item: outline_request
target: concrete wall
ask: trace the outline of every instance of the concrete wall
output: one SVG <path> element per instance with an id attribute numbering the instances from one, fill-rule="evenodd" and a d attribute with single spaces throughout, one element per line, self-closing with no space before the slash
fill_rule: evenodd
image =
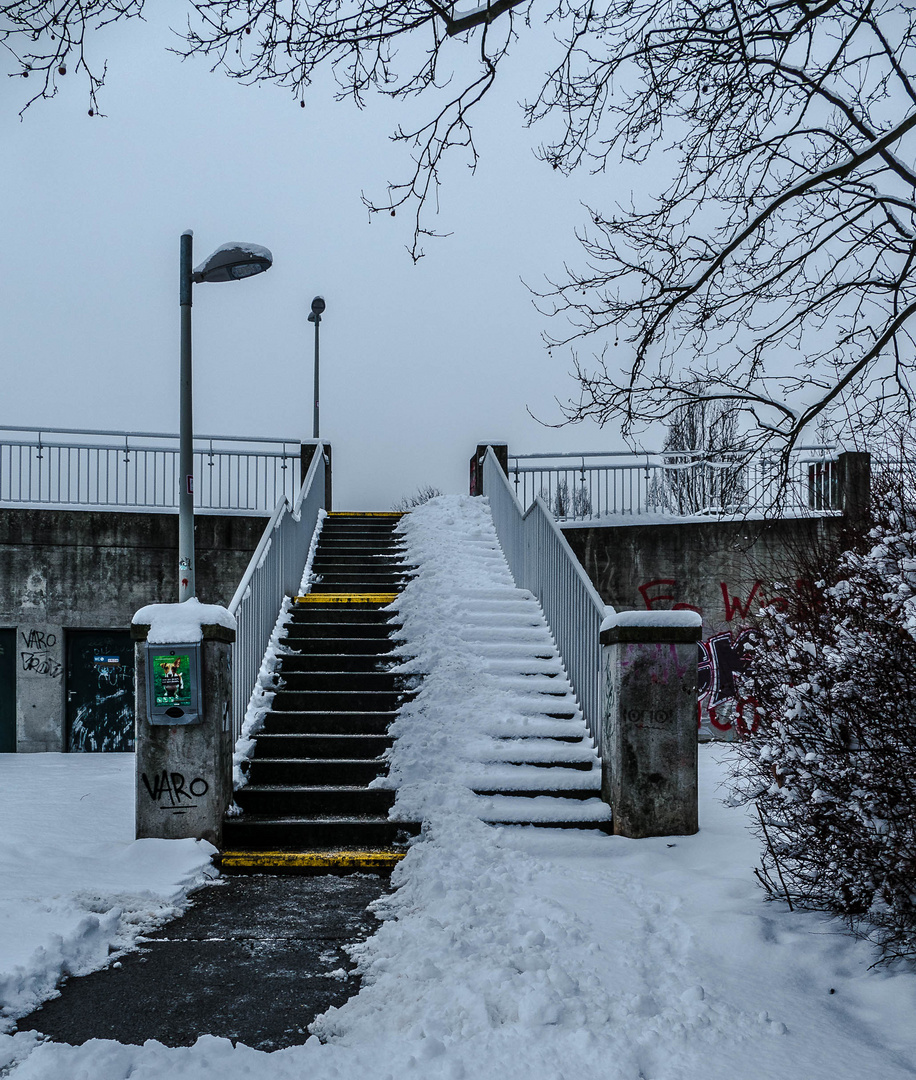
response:
<path id="1" fill-rule="evenodd" d="M 128 630 L 133 612 L 151 602 L 173 602 L 177 597 L 177 514 L 1 508 L 0 513 L 0 626 L 17 630 L 17 750 L 22 751 L 61 751 L 65 746 L 66 642 L 69 630 L 111 628 Z M 264 517 L 199 515 L 195 523 L 198 595 L 203 602 L 228 604 L 268 521 Z"/>
<path id="2" fill-rule="evenodd" d="M 810 517 L 767 521 L 647 523 L 594 527 L 565 524 L 562 531 L 605 602 L 620 610 L 694 610 L 703 617 L 703 633 L 700 645 L 700 738 L 728 737 L 742 718 L 740 697 L 736 702 L 734 676 L 748 660 L 744 653 L 748 630 L 759 607 L 780 601 L 788 591 L 806 591 L 806 582 L 795 579 L 798 556 L 836 539 L 843 524 L 841 517 Z"/>

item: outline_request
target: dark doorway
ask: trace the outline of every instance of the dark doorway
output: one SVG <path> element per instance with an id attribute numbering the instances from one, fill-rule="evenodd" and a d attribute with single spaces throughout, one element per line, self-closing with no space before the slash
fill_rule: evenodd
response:
<path id="1" fill-rule="evenodd" d="M 96 631 L 73 630 L 67 636 L 67 749 L 71 752 L 124 752 L 134 750 L 134 647 L 129 631 L 114 630 Z"/>
<path id="2" fill-rule="evenodd" d="M 0 753 L 9 753 L 16 751 L 16 629 L 0 629 Z"/>

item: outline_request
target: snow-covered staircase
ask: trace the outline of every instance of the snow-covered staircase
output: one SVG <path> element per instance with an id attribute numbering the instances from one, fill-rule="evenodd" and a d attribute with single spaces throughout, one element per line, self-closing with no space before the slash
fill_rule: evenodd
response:
<path id="1" fill-rule="evenodd" d="M 600 800 L 601 765 L 541 609 L 531 594 L 514 586 L 493 533 L 481 544 L 458 545 L 452 553 L 455 581 L 449 580 L 449 541 L 442 537 L 432 564 L 418 569 L 405 563 L 405 545 L 396 531 L 401 515 L 334 515 L 326 518 L 317 545 L 309 594 L 297 598 L 283 645 L 276 696 L 255 741 L 246 784 L 235 793 L 242 814 L 225 818 L 222 867 L 238 871 L 388 870 L 403 856 L 408 838 L 419 831 L 429 809 L 444 801 L 492 824 L 608 829 L 610 808 Z M 415 639 L 416 619 L 401 620 L 401 609 L 409 614 L 421 610 L 426 639 Z M 437 660 L 426 654 L 431 624 Z M 414 572 L 416 579 L 403 597 L 400 592 Z M 463 584 L 462 573 L 470 567 L 472 585 Z"/>
<path id="2" fill-rule="evenodd" d="M 610 807 L 600 799 L 601 764 L 542 610 L 530 592 L 516 588 L 499 545 L 485 500 L 450 496 L 418 509 L 403 524 L 410 561 L 418 566 L 417 575 L 395 603 L 403 626 L 395 635 L 407 655 L 399 671 L 424 673 L 417 695 L 402 705 L 390 732 L 395 735 L 390 772 L 375 783 L 398 790 L 392 815 L 401 820 L 421 820 L 445 805 L 492 824 L 609 829 Z"/>

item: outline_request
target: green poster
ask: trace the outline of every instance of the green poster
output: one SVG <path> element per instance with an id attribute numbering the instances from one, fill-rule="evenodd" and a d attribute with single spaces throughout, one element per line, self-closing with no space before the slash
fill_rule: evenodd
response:
<path id="1" fill-rule="evenodd" d="M 189 707 L 192 701 L 191 696 L 190 657 L 187 653 L 166 655 L 156 655 L 152 657 L 153 673 L 154 707 L 165 707 L 176 706 Z"/>

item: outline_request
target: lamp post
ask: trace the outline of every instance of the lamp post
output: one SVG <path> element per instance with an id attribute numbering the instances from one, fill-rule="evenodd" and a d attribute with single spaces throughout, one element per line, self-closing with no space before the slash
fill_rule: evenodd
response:
<path id="1" fill-rule="evenodd" d="M 314 324 L 315 329 L 314 340 L 314 395 L 313 418 L 313 439 L 319 439 L 319 328 L 322 314 L 327 307 L 324 298 L 316 295 L 311 302 L 311 311 L 308 317 L 308 321 Z"/>
<path id="2" fill-rule="evenodd" d="M 192 283 L 240 280 L 267 270 L 272 265 L 273 257 L 268 249 L 257 245 L 238 243 L 224 244 L 213 252 L 204 263 L 192 270 L 193 254 L 193 232 L 187 229 L 180 238 L 180 410 L 179 437 L 179 581 L 178 598 L 180 603 L 195 596 L 193 473 L 193 431 L 191 330 Z"/>

